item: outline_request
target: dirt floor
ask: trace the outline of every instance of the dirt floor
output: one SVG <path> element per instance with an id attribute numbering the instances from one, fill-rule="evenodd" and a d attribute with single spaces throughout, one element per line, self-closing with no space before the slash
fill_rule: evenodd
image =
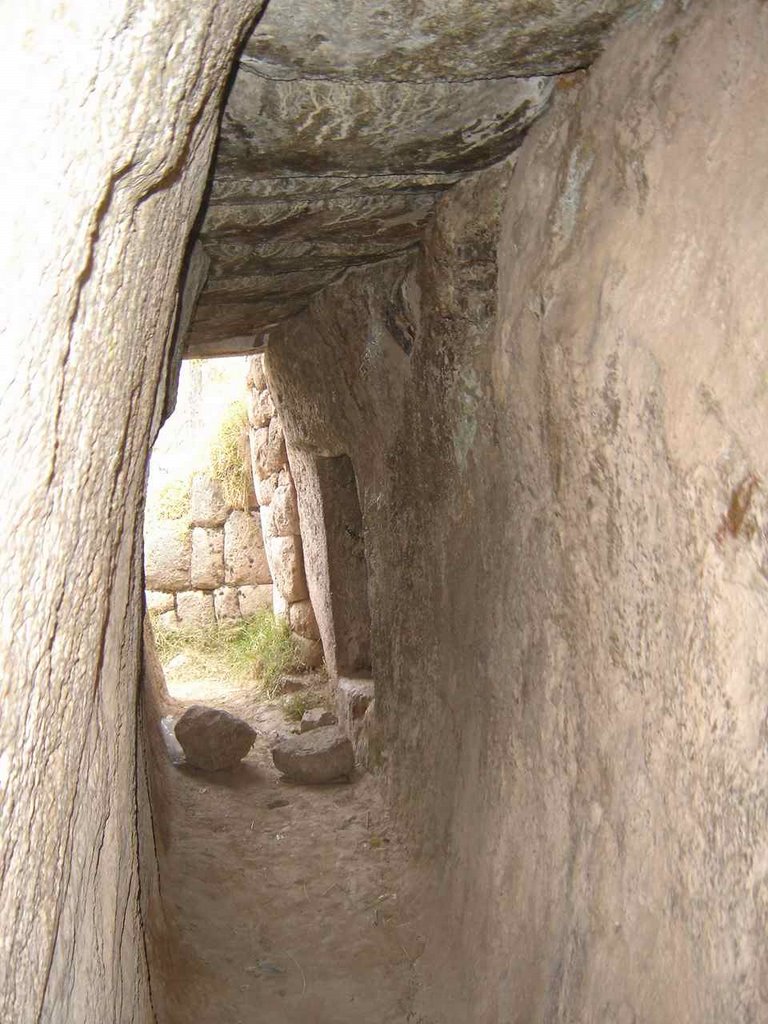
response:
<path id="1" fill-rule="evenodd" d="M 168 773 L 170 821 L 166 823 L 167 853 L 162 874 L 163 899 L 181 942 L 178 977 L 163 1024 L 440 1024 L 413 1011 L 418 994 L 417 965 L 424 946 L 414 901 L 405 889 L 413 884 L 406 855 L 394 835 L 372 776 L 359 772 L 352 783 L 309 788 L 282 782 L 268 752 L 272 739 L 297 727 L 285 718 L 279 703 L 266 704 L 245 689 L 231 690 L 216 681 L 174 685 L 172 692 L 177 714 L 190 702 L 219 706 L 248 720 L 260 733 L 252 752 L 236 771 L 210 774 L 181 765 Z"/>

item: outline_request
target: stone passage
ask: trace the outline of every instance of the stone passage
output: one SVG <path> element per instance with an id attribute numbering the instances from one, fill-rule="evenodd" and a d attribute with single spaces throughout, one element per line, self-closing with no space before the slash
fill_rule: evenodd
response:
<path id="1" fill-rule="evenodd" d="M 763 1024 L 768 1018 L 768 343 L 768 5 L 762 0 L 194 0 L 65 1 L 3 5 L 3 210 L 0 375 L 0 1020 L 20 1024 L 415 1024 Z M 235 534 L 261 523 L 274 608 L 329 647 L 341 729 L 374 728 L 383 792 L 439 898 L 424 917 L 418 945 L 381 906 L 400 906 L 402 864 L 383 870 L 395 844 L 353 804 L 371 778 L 298 796 L 269 761 L 271 711 L 254 717 L 256 744 L 215 790 L 175 767 L 172 786 L 153 762 L 158 694 L 137 687 L 142 641 L 142 517 L 148 452 L 171 405 L 180 358 L 254 353 L 250 417 L 260 495 L 239 507 Z M 242 578 L 227 555 L 226 518 L 155 545 L 180 547 L 184 571 L 162 583 L 178 614 L 216 618 L 216 591 L 241 613 Z M 366 586 L 350 576 L 351 602 L 332 579 L 333 546 L 341 559 L 366 565 Z M 346 487 L 338 513 L 323 483 L 332 478 Z M 338 669 L 370 663 L 371 681 Z"/>

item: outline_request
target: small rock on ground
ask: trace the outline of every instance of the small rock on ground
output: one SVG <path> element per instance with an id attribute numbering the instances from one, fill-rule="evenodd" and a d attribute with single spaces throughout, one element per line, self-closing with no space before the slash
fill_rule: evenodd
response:
<path id="1" fill-rule="evenodd" d="M 189 765 L 210 771 L 225 770 L 235 767 L 250 750 L 256 738 L 256 732 L 248 723 L 222 710 L 194 704 L 186 710 L 176 723 L 175 732 Z"/>
<path id="2" fill-rule="evenodd" d="M 305 733 L 284 738 L 274 745 L 271 752 L 274 764 L 285 777 L 293 781 L 308 784 L 320 784 L 350 777 L 354 770 L 354 753 L 350 740 L 335 726 L 324 726 Z"/>
<path id="3" fill-rule="evenodd" d="M 300 723 L 300 732 L 305 733 L 321 727 L 336 725 L 338 721 L 337 717 L 329 710 L 322 708 L 314 708 L 305 712 Z"/>
<path id="4" fill-rule="evenodd" d="M 307 689 L 308 684 L 307 677 L 286 674 L 279 677 L 275 684 L 275 692 L 282 694 L 290 694 L 300 692 Z"/>

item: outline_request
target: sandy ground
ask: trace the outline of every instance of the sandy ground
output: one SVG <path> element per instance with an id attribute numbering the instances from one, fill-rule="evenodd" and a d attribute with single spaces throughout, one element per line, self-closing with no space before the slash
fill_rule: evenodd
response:
<path id="1" fill-rule="evenodd" d="M 249 756 L 236 771 L 211 774 L 183 766 L 170 771 L 170 820 L 166 825 L 168 851 L 162 875 L 163 897 L 181 937 L 180 966 L 164 1024 L 440 1024 L 413 1011 L 418 994 L 417 963 L 424 950 L 408 861 L 391 828 L 373 777 L 360 772 L 352 783 L 310 788 L 281 782 L 268 753 L 271 739 L 292 729 L 278 705 L 263 705 L 244 690 L 231 691 L 218 682 L 175 685 L 172 695 L 180 712 L 186 703 L 210 703 L 242 716 L 257 729 L 259 736 Z"/>

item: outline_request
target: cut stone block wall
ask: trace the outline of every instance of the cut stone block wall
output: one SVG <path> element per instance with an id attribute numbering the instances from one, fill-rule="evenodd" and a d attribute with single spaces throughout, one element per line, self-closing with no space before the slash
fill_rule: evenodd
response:
<path id="1" fill-rule="evenodd" d="M 287 455 L 283 430 L 270 393 L 263 368 L 263 356 L 257 354 L 249 361 L 247 410 L 250 428 L 250 446 L 255 493 L 258 504 L 265 551 L 273 582 L 273 609 L 275 614 L 288 622 L 300 648 L 302 658 L 308 667 L 317 667 L 323 663 L 323 649 L 307 585 L 296 491 Z"/>
<path id="2" fill-rule="evenodd" d="M 163 615 L 164 626 L 206 626 L 250 616 L 273 605 L 272 579 L 265 551 L 259 512 L 228 506 L 217 481 L 204 472 L 196 473 L 192 482 L 189 517 L 172 520 L 148 520 L 145 524 L 145 568 L 148 609 Z"/>

